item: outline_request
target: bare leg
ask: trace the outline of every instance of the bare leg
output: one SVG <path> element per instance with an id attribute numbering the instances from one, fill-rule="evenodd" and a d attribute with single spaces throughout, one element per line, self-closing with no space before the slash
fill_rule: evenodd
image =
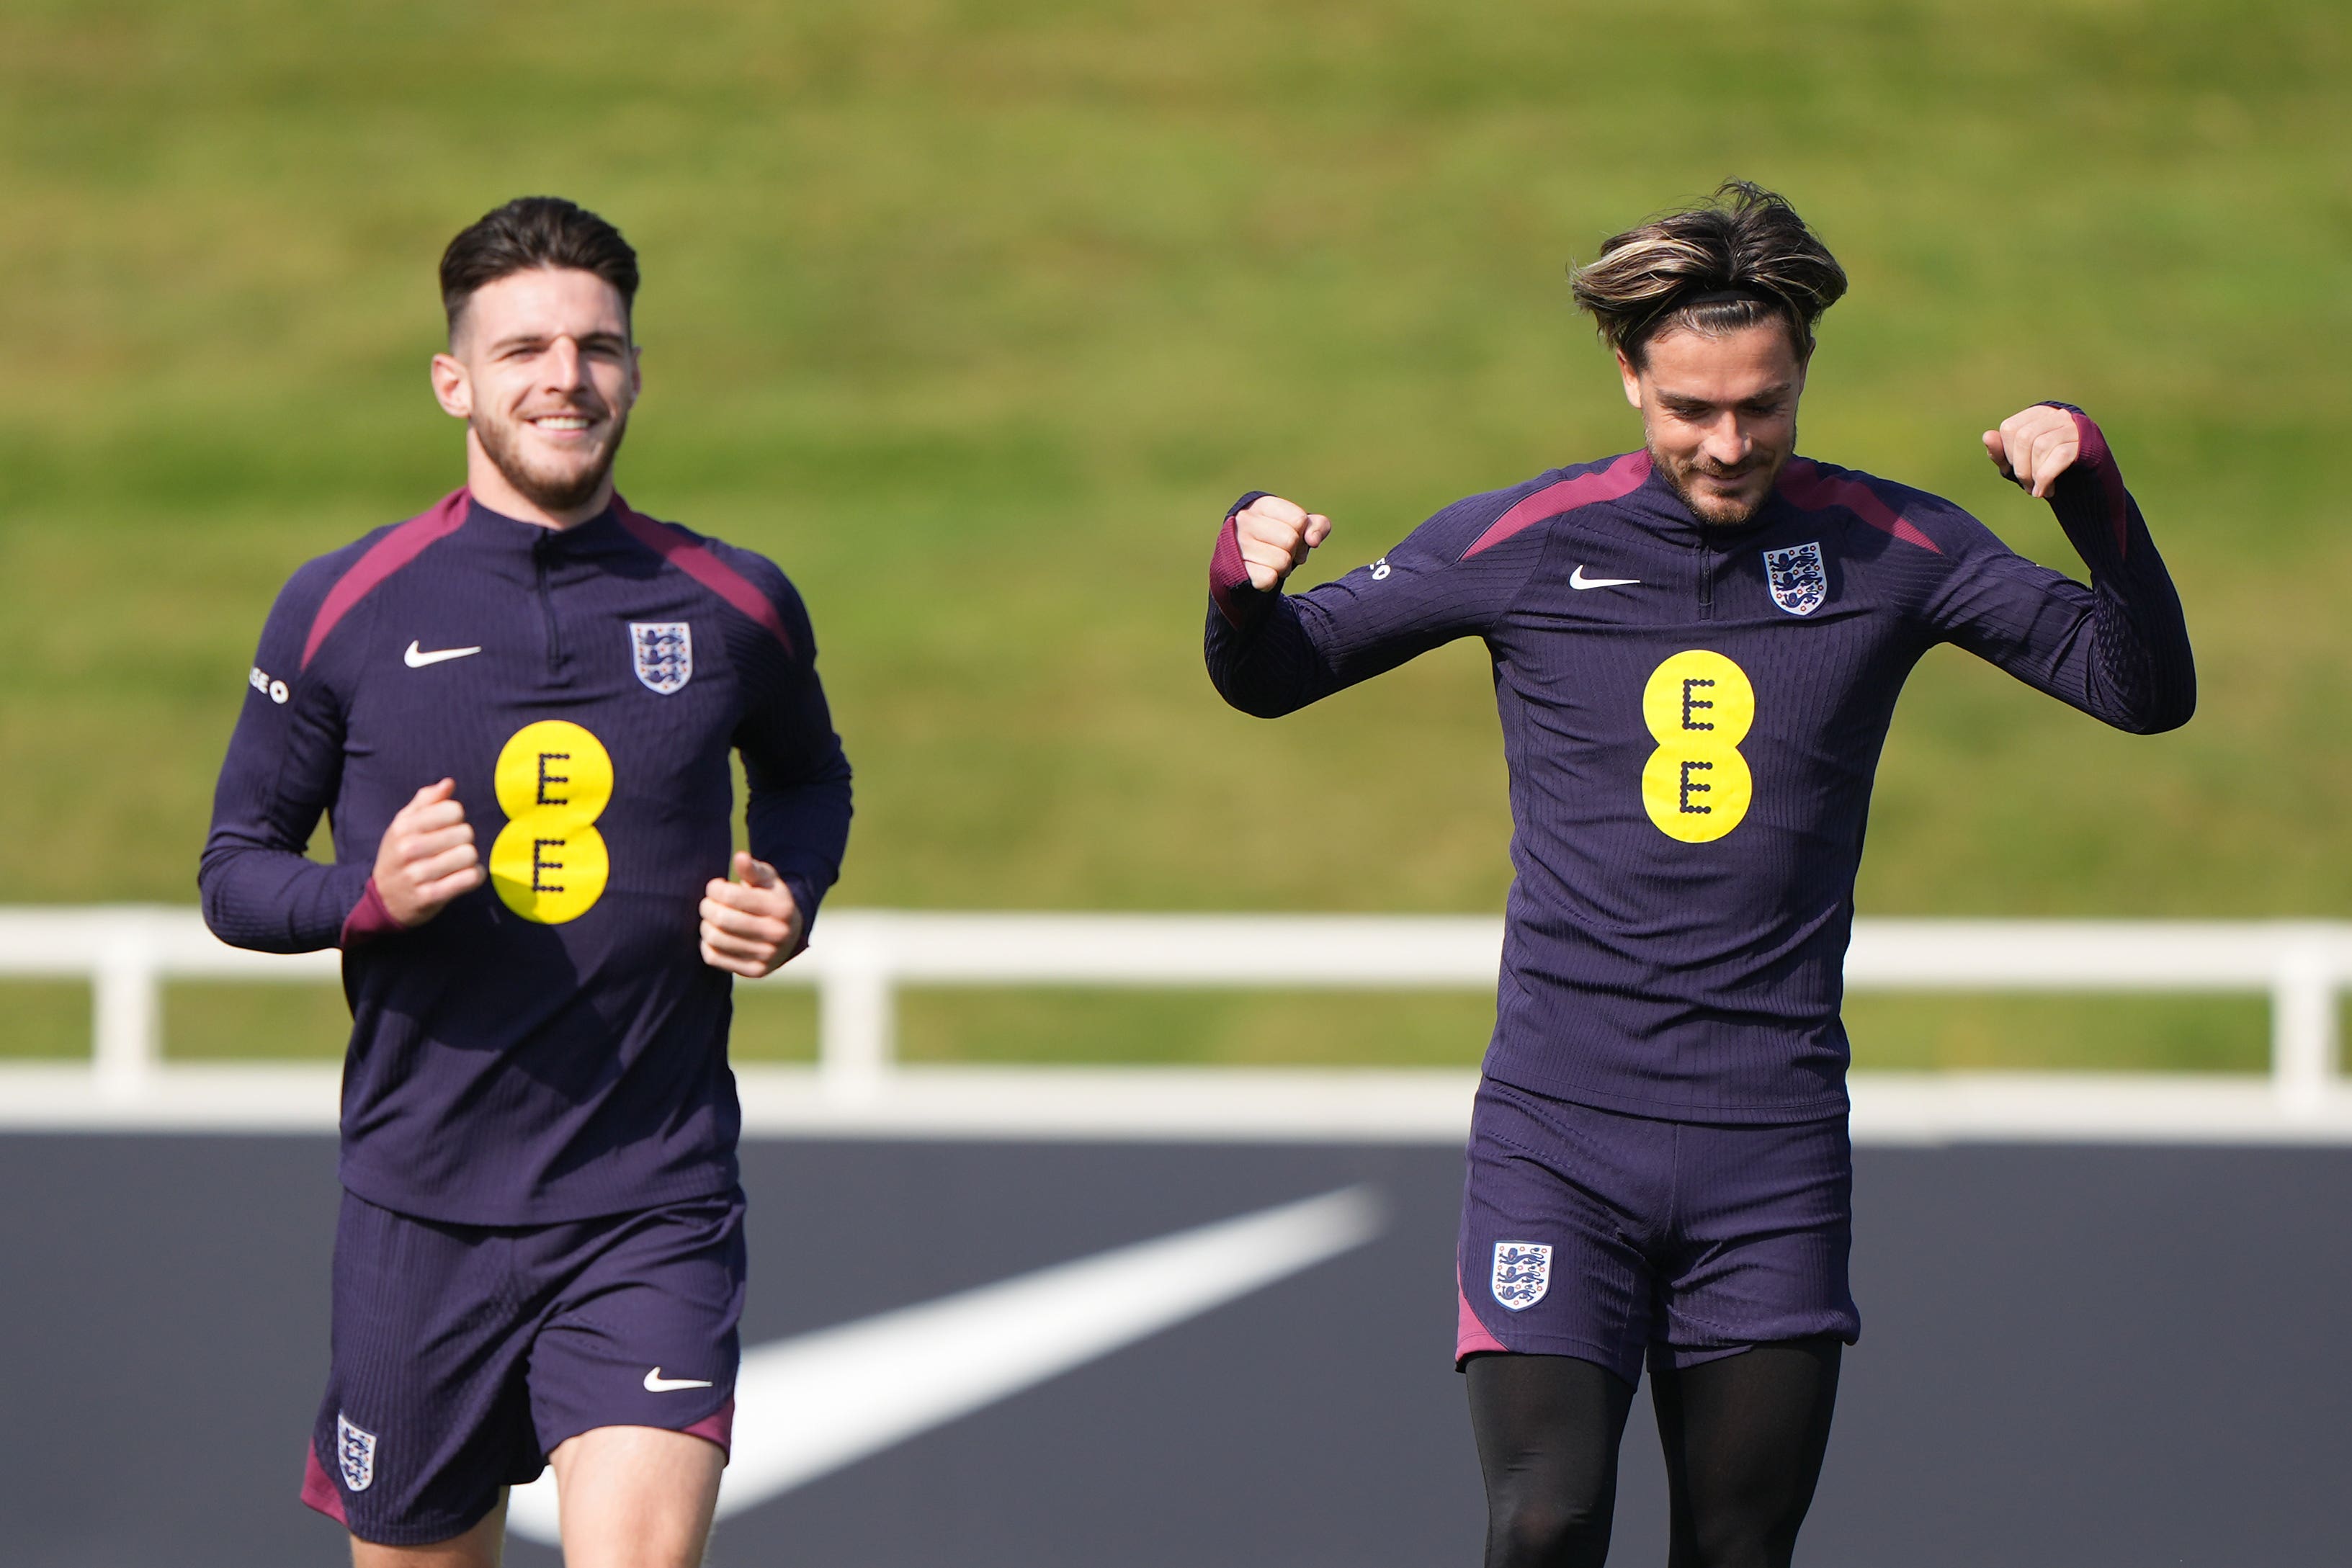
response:
<path id="1" fill-rule="evenodd" d="M 617 1426 L 594 1428 L 565 1440 L 549 1456 L 558 1488 L 565 1568 L 698 1568 L 703 1560 L 725 1456 L 719 1447 L 704 1438 L 651 1427 Z"/>
<path id="2" fill-rule="evenodd" d="M 352 1538 L 353 1568 L 499 1568 L 504 1536 L 506 1504 L 503 1491 L 499 1503 L 483 1520 L 459 1536 L 444 1542 L 421 1546 L 389 1546 Z"/>

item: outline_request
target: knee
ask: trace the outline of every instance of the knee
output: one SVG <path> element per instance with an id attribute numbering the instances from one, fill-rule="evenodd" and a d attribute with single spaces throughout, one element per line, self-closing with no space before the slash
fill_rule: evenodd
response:
<path id="1" fill-rule="evenodd" d="M 1612 1528 L 1612 1499 L 1592 1493 L 1562 1496 L 1513 1489 L 1489 1500 L 1488 1548 L 1485 1568 L 1577 1568 L 1601 1563 L 1606 1554 Z"/>

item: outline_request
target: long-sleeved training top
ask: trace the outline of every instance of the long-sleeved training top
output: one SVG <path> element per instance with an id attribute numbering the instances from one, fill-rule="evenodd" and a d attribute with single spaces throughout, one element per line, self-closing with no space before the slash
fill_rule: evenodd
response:
<path id="1" fill-rule="evenodd" d="M 2083 452 L 2049 496 L 2061 525 L 2091 570 L 2089 588 L 2022 559 L 1951 502 L 1851 470 L 1793 456 L 1758 515 L 1741 527 L 1701 526 L 1642 452 L 1566 468 L 1448 506 L 1380 560 L 1296 596 L 1251 589 L 1230 513 L 1213 558 L 1205 659 L 1226 701 L 1261 717 L 1290 712 L 1460 636 L 1481 637 L 1489 650 L 1509 772 L 1514 869 L 1488 1077 L 1559 1098 L 1664 1120 L 1783 1123 L 1843 1113 L 1849 1050 L 1839 1010 L 1871 785 L 1900 686 L 1927 649 L 1949 641 L 2112 726 L 2148 733 L 2184 724 L 2195 705 L 2192 655 L 2174 589 L 2098 427 L 2076 410 Z"/>
<path id="2" fill-rule="evenodd" d="M 340 946 L 353 1025 L 342 1085 L 341 1178 L 351 1192 L 379 1206 L 427 1218 L 484 1226 L 557 1223 L 730 1190 L 740 1113 L 726 1056 L 731 982 L 698 956 L 698 900 L 730 857 L 730 749 L 743 756 L 751 852 L 775 866 L 810 917 L 836 876 L 850 819 L 850 775 L 817 677 L 810 623 L 795 591 L 766 559 L 614 505 L 598 517 L 560 532 L 490 512 L 460 489 L 426 513 L 305 564 L 285 586 L 268 617 L 219 783 L 199 878 L 208 925 L 234 946 L 288 953 Z M 371 880 L 381 836 L 415 791 L 452 777 L 490 879 L 413 930 L 393 923 Z M 323 809 L 332 825 L 334 864 L 302 853 Z"/>

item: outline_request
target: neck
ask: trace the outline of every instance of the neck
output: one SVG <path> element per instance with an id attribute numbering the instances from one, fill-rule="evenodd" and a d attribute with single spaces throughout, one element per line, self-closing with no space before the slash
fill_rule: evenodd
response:
<path id="1" fill-rule="evenodd" d="M 590 497 L 574 507 L 554 509 L 541 506 L 513 486 L 469 432 L 467 437 L 467 487 L 472 497 L 491 510 L 516 519 L 561 531 L 595 518 L 612 505 L 615 486 L 609 471 Z"/>

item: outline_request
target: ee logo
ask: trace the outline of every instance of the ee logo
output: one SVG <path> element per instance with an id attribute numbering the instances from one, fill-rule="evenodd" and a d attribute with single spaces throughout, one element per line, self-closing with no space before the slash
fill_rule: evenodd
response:
<path id="1" fill-rule="evenodd" d="M 1728 834 L 1744 818 L 1751 803 L 1753 775 L 1738 747 L 1751 727 L 1755 712 L 1754 688 L 1742 670 L 1728 658 L 1708 650 L 1689 650 L 1671 655 L 1652 673 L 1643 693 L 1645 725 L 1658 745 L 1646 762 L 1642 778 L 1643 803 L 1653 822 L 1670 837 L 1684 842 L 1709 842 Z"/>
<path id="2" fill-rule="evenodd" d="M 499 898 L 518 915 L 540 924 L 561 924 L 579 917 L 596 903 L 606 886 L 610 867 L 606 843 L 593 824 L 609 804 L 614 785 L 611 758 L 603 744 L 587 729 L 567 721 L 549 720 L 528 725 L 509 739 L 497 758 L 494 776 L 496 796 L 509 821 L 496 837 L 489 853 L 489 876 Z"/>

